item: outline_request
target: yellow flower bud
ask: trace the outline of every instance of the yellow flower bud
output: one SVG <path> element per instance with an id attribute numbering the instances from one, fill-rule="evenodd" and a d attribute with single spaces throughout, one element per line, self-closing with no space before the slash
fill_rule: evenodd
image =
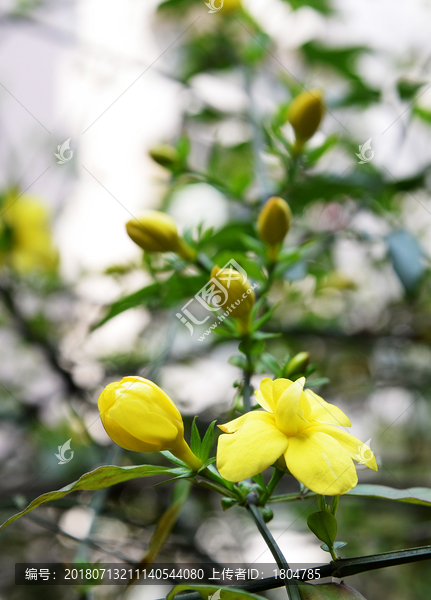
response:
<path id="1" fill-rule="evenodd" d="M 98 405 L 103 426 L 111 439 L 117 444 L 125 449 L 140 452 L 146 452 L 169 451 L 196 471 L 202 466 L 202 462 L 192 453 L 184 438 L 184 427 L 181 415 L 174 403 L 161 388 L 151 381 L 140 377 L 129 376 L 108 385 L 99 396 Z"/>
<path id="2" fill-rule="evenodd" d="M 215 264 L 211 272 L 211 280 L 215 280 L 222 289 L 223 293 L 219 306 L 225 310 L 229 315 L 238 320 L 238 325 L 241 333 L 245 334 L 249 332 L 251 323 L 251 312 L 255 302 L 255 295 L 252 287 L 249 281 L 240 273 L 232 268 L 222 269 Z"/>
<path id="3" fill-rule="evenodd" d="M 177 149 L 171 146 L 167 145 L 158 145 L 149 150 L 149 154 L 153 160 L 162 166 L 167 168 L 171 168 L 179 162 L 179 155 Z"/>
<path id="4" fill-rule="evenodd" d="M 292 215 L 289 205 L 286 201 L 279 197 L 272 197 L 266 202 L 261 211 L 258 218 L 257 225 L 259 237 L 268 245 L 272 245 L 281 243 L 287 234 L 291 225 Z"/>
<path id="5" fill-rule="evenodd" d="M 175 222 L 170 216 L 164 213 L 156 211 L 148 211 L 147 213 L 138 218 L 132 219 L 126 223 L 126 229 L 129 236 L 134 242 L 144 250 L 150 252 L 174 252 L 187 259 L 193 259 L 195 255 L 194 251 L 189 247 L 179 235 L 177 229 Z"/>
<path id="6" fill-rule="evenodd" d="M 310 138 L 314 135 L 318 128 L 322 118 L 324 109 L 323 100 L 323 95 L 322 90 L 318 88 L 314 88 L 303 92 L 296 96 L 288 108 L 287 117 L 295 132 L 298 147 L 300 147 Z"/>

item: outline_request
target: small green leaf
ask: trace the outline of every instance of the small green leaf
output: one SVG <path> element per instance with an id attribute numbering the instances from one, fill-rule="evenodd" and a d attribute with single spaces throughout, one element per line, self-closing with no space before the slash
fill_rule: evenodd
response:
<path id="1" fill-rule="evenodd" d="M 252 331 L 256 331 L 266 323 L 270 320 L 277 308 L 279 307 L 280 303 L 277 303 L 265 314 L 253 323 L 252 327 Z"/>
<path id="2" fill-rule="evenodd" d="M 211 449 L 214 436 L 214 431 L 216 420 L 214 420 L 209 426 L 203 438 L 201 448 L 201 454 L 200 458 L 204 463 L 209 460 L 209 456 Z"/>
<path id="3" fill-rule="evenodd" d="M 336 550 L 341 548 L 347 545 L 347 543 L 345 542 L 341 542 L 341 541 L 339 542 L 335 542 L 333 548 Z M 330 552 L 330 551 L 329 547 L 325 544 L 321 544 L 320 546 L 322 550 L 327 551 L 325 552 Z"/>
<path id="4" fill-rule="evenodd" d="M 241 369 L 246 370 L 248 366 L 247 361 L 243 356 L 236 355 L 231 357 L 228 360 L 229 364 L 240 368 Z"/>
<path id="5" fill-rule="evenodd" d="M 260 358 L 261 363 L 273 374 L 276 378 L 281 376 L 281 372 L 282 368 L 278 362 L 271 354 L 267 353 L 263 353 Z"/>
<path id="6" fill-rule="evenodd" d="M 306 156 L 308 160 L 309 165 L 313 165 L 329 150 L 336 144 L 338 140 L 338 136 L 335 134 L 328 136 L 324 143 L 317 147 L 306 151 Z"/>
<path id="7" fill-rule="evenodd" d="M 307 519 L 307 524 L 309 528 L 316 536 L 319 539 L 329 547 L 333 545 L 337 532 L 337 522 L 334 516 L 330 513 L 326 511 L 319 511 L 309 515 Z"/>
<path id="8" fill-rule="evenodd" d="M 20 517 L 28 513 L 42 504 L 51 501 L 57 500 L 74 491 L 83 490 L 97 490 L 106 488 L 121 482 L 136 478 L 145 477 L 162 474 L 167 475 L 176 475 L 182 470 L 173 468 L 149 465 L 145 465 L 122 467 L 109 465 L 101 467 L 83 475 L 76 481 L 64 487 L 57 491 L 48 492 L 38 497 L 34 500 L 22 511 L 12 516 L 0 526 L 0 530 Z"/>
<path id="9" fill-rule="evenodd" d="M 360 484 L 345 494 L 348 496 L 352 496 L 396 501 L 400 502 L 427 506 L 431 506 L 431 488 L 417 487 L 405 489 L 397 489 L 382 485 L 364 484 Z"/>
<path id="10" fill-rule="evenodd" d="M 201 458 L 201 440 L 200 436 L 199 431 L 196 424 L 197 419 L 196 415 L 193 420 L 191 431 L 191 434 L 190 447 L 193 453 L 199 458 Z"/>
<path id="11" fill-rule="evenodd" d="M 259 485 L 264 491 L 266 488 L 265 482 L 263 477 L 261 473 L 260 473 L 251 478 Z"/>
<path id="12" fill-rule="evenodd" d="M 160 551 L 163 547 L 177 520 L 180 512 L 184 504 L 189 496 L 192 485 L 190 481 L 179 481 L 174 487 L 172 503 L 159 519 L 154 532 L 150 540 L 148 551 L 140 561 L 140 565 L 152 563 Z"/>

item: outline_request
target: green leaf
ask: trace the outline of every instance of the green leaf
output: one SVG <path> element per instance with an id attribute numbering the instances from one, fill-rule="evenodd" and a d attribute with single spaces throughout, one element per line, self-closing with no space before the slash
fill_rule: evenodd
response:
<path id="1" fill-rule="evenodd" d="M 176 595 L 182 592 L 191 590 L 199 593 L 203 600 L 207 600 L 217 592 L 220 592 L 220 600 L 266 600 L 260 596 L 253 594 L 237 588 L 236 589 L 227 587 L 220 588 L 220 586 L 195 584 L 180 584 L 173 588 L 166 597 L 166 600 L 174 600 Z"/>
<path id="2" fill-rule="evenodd" d="M 145 465 L 122 467 L 109 465 L 101 467 L 83 475 L 76 481 L 56 491 L 46 493 L 38 497 L 34 500 L 22 511 L 12 516 L 0 526 L 0 529 L 7 526 L 18 518 L 28 513 L 42 504 L 51 501 L 57 500 L 74 491 L 85 490 L 96 490 L 103 489 L 130 479 L 145 477 L 162 474 L 169 475 L 176 475 L 182 470 L 165 467 L 149 465 Z"/>
<path id="3" fill-rule="evenodd" d="M 317 147 L 309 150 L 305 152 L 306 157 L 308 165 L 313 165 L 328 151 L 333 147 L 334 147 L 338 140 L 338 135 L 334 134 L 327 137 L 324 143 Z"/>
<path id="4" fill-rule="evenodd" d="M 175 484 L 173 495 L 173 502 L 158 520 L 155 530 L 150 540 L 149 546 L 148 550 L 140 562 L 140 566 L 147 564 L 152 563 L 164 545 L 166 541 L 177 521 L 182 508 L 189 496 L 192 485 L 191 481 L 180 481 Z"/>
<path id="5" fill-rule="evenodd" d="M 228 360 L 229 364 L 230 364 L 244 370 L 248 368 L 247 360 L 242 356 L 237 355 L 230 357 Z"/>
<path id="6" fill-rule="evenodd" d="M 316 11 L 324 15 L 329 15 L 333 13 L 333 9 L 331 7 L 329 0 L 283 0 L 288 3 L 289 3 L 294 11 L 304 6 L 308 6 L 312 8 Z"/>
<path id="7" fill-rule="evenodd" d="M 201 455 L 201 440 L 199 432 L 196 423 L 197 419 L 196 415 L 193 420 L 191 431 L 191 434 L 190 447 L 193 453 L 199 458 L 201 458 L 200 453 Z"/>
<path id="8" fill-rule="evenodd" d="M 333 545 L 337 532 L 337 522 L 334 516 L 330 513 L 326 511 L 319 511 L 309 515 L 307 519 L 307 524 L 310 530 L 323 542 L 330 547 Z"/>
<path id="9" fill-rule="evenodd" d="M 278 362 L 271 354 L 267 353 L 263 353 L 260 358 L 261 363 L 273 374 L 276 378 L 281 376 L 281 372 L 282 368 Z"/>
<path id="10" fill-rule="evenodd" d="M 360 484 L 345 494 L 348 496 L 352 496 L 368 498 L 373 498 L 427 506 L 431 506 L 431 489 L 429 488 L 417 487 L 405 489 L 397 489 L 382 485 L 364 484 Z"/>
<path id="11" fill-rule="evenodd" d="M 405 230 L 399 230 L 394 232 L 387 237 L 388 251 L 395 271 L 407 293 L 413 295 L 417 292 L 418 287 L 425 273 L 424 258 L 422 250 L 414 236 Z"/>
<path id="12" fill-rule="evenodd" d="M 277 303 L 265 314 L 257 320 L 252 324 L 252 331 L 256 331 L 266 323 L 270 320 L 277 308 L 279 307 L 280 303 Z"/>
<path id="13" fill-rule="evenodd" d="M 251 478 L 262 488 L 262 490 L 266 490 L 266 487 L 264 479 L 261 473 L 260 473 Z"/>
<path id="14" fill-rule="evenodd" d="M 345 542 L 339 541 L 338 543 L 338 541 L 334 543 L 333 548 L 336 550 L 344 547 L 348 544 Z M 327 552 L 331 552 L 330 551 L 329 547 L 325 544 L 321 544 L 322 551 L 323 550 Z"/>
<path id="15" fill-rule="evenodd" d="M 144 302 L 153 298 L 155 299 L 160 289 L 160 283 L 154 283 L 124 297 L 110 305 L 104 317 L 92 327 L 92 332 L 119 314 L 130 309 L 144 304 Z"/>
<path id="16" fill-rule="evenodd" d="M 145 306 L 149 305 L 153 308 L 168 308 L 176 304 L 182 300 L 192 298 L 207 282 L 207 277 L 203 275 L 195 275 L 191 276 L 178 272 L 174 272 L 166 281 L 153 283 L 111 304 L 107 309 L 105 316 L 91 328 L 93 331 L 101 326 L 111 319 L 125 311 L 138 306 Z"/>
<path id="17" fill-rule="evenodd" d="M 402 100 L 406 100 L 411 101 L 419 90 L 426 82 L 421 82 L 413 81 L 405 79 L 400 79 L 397 83 L 397 90 L 399 95 Z"/>
<path id="18" fill-rule="evenodd" d="M 203 438 L 201 448 L 201 454 L 200 459 L 205 463 L 208 461 L 213 441 L 214 435 L 214 431 L 216 420 L 209 425 L 209 426 Z"/>
<path id="19" fill-rule="evenodd" d="M 254 176 L 253 171 L 254 160 L 252 146 L 248 141 L 238 145 L 228 147 L 215 144 L 210 157 L 208 167 L 208 172 L 216 178 L 223 181 L 230 191 L 237 196 L 242 196 L 252 181 Z"/>
<path id="20" fill-rule="evenodd" d="M 413 109 L 413 115 L 418 117 L 423 121 L 428 124 L 431 124 L 431 111 L 422 107 L 416 106 Z"/>

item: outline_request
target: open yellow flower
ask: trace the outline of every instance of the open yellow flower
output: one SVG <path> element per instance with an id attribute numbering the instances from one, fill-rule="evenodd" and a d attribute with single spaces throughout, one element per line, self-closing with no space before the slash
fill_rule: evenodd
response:
<path id="1" fill-rule="evenodd" d="M 202 466 L 202 462 L 194 455 L 184 439 L 184 427 L 181 415 L 174 403 L 164 391 L 151 381 L 143 378 L 130 376 L 124 378 L 119 382 L 114 382 L 108 385 L 101 393 L 98 402 L 101 420 L 107 433 L 114 442 L 125 449 L 140 452 L 154 452 L 167 450 L 183 461 L 193 469 L 197 470 Z"/>
<path id="2" fill-rule="evenodd" d="M 0 262 L 7 264 L 15 271 L 22 275 L 27 275 L 33 272 L 46 273 L 55 271 L 58 264 L 58 253 L 53 244 L 50 228 L 50 217 L 48 209 L 42 201 L 35 197 L 27 195 L 19 197 L 16 189 L 7 194 L 6 202 L 2 207 L 2 216 L 0 220 L 0 234 L 6 234 L 7 244 L 0 256 Z"/>
<path id="3" fill-rule="evenodd" d="M 256 475 L 271 465 L 283 456 L 290 473 L 312 491 L 319 494 L 334 495 L 344 494 L 357 485 L 357 475 L 353 460 L 366 456 L 366 461 L 361 461 L 373 470 L 377 470 L 377 465 L 371 449 L 349 433 L 335 426 L 349 427 L 351 423 L 347 416 L 337 407 L 328 403 L 310 390 L 303 390 L 305 377 L 293 382 L 287 379 L 272 379 L 264 378 L 256 394 L 258 402 L 266 410 L 250 412 L 220 427 L 227 435 L 220 435 L 217 453 L 217 467 L 221 475 L 230 482 L 238 482 Z"/>

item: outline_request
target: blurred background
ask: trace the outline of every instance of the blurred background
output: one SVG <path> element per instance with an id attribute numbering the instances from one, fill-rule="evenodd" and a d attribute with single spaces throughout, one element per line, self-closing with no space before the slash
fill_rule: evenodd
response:
<path id="1" fill-rule="evenodd" d="M 293 252 L 269 299 L 281 303 L 267 329 L 284 335 L 267 343 L 267 351 L 281 363 L 301 350 L 309 352 L 317 392 L 351 416 L 353 435 L 370 442 L 381 466 L 377 475 L 361 470 L 359 479 L 398 488 L 430 487 L 431 425 L 431 315 L 429 262 L 431 253 L 431 82 L 430 1 L 418 0 L 396 4 L 388 1 L 268 0 L 225 0 L 225 9 L 210 14 L 204 0 L 57 0 L 2 0 L 0 18 L 0 477 L 1 522 L 38 495 L 61 487 L 101 464 L 163 463 L 162 456 L 143 456 L 115 448 L 100 424 L 96 399 L 105 384 L 136 373 L 155 380 L 171 395 L 185 417 L 187 433 L 194 414 L 202 431 L 214 419 L 224 420 L 235 401 L 241 369 L 228 361 L 238 345 L 214 336 L 201 344 L 175 319 L 175 313 L 197 290 L 168 289 L 135 303 L 92 331 L 108 315 L 106 307 L 152 283 L 157 268 L 127 236 L 124 223 L 148 207 L 171 213 L 185 236 L 213 228 L 206 249 L 220 260 L 251 255 L 240 236 L 253 235 L 258 205 L 276 192 L 292 206 L 294 224 L 284 245 Z M 0 532 L 0 599 L 17 600 L 28 597 L 28 588 L 14 587 L 14 563 L 39 560 L 140 561 L 145 555 L 158 518 L 171 502 L 172 486 L 152 487 L 153 482 L 138 479 L 98 492 L 79 492 L 39 509 Z M 159 559 L 272 562 L 254 526 L 238 507 L 224 514 L 217 497 L 198 489 L 188 500 Z M 427 507 L 345 497 L 339 505 L 339 538 L 347 543 L 342 556 L 355 556 L 431 544 L 431 516 Z M 310 141 L 306 168 L 294 175 L 286 169 L 286 146 L 294 135 L 283 117 L 290 100 L 304 88 L 323 88 L 327 110 L 319 131 Z M 426 600 L 431 582 L 429 565 L 425 562 L 363 574 L 349 580 L 367 599 Z M 328 558 L 306 526 L 305 515 L 315 507 L 277 504 L 270 527 L 290 562 L 326 563 Z M 113 586 L 87 591 L 66 587 L 31 588 L 32 598 L 125 598 L 129 600 L 161 598 L 170 588 L 139 586 L 129 590 Z M 167 167 L 148 153 L 162 143 L 187 154 L 187 168 Z M 55 453 L 70 438 L 74 457 L 60 466 Z M 360 146 L 370 140 L 369 160 L 359 165 Z M 281 491 L 295 491 L 295 482 L 284 478 Z M 251 380 L 255 388 L 266 373 L 264 369 Z"/>

